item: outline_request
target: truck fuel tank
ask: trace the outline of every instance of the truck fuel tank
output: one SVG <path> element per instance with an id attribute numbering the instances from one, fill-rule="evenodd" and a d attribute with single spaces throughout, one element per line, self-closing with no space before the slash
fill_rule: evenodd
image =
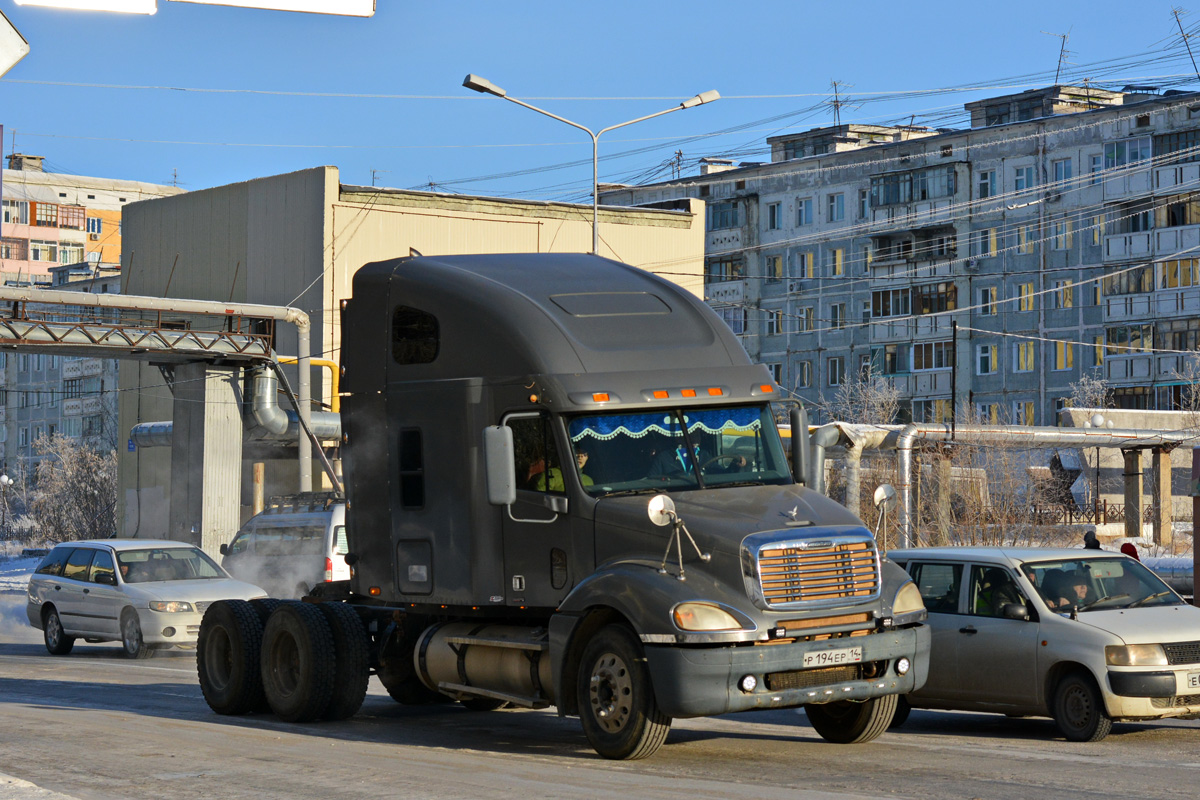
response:
<path id="1" fill-rule="evenodd" d="M 546 629 L 511 625 L 488 625 L 466 622 L 437 623 L 421 633 L 414 651 L 414 665 L 419 678 L 429 689 L 456 697 L 487 697 L 525 707 L 543 708 L 555 703 L 548 635 Z"/>

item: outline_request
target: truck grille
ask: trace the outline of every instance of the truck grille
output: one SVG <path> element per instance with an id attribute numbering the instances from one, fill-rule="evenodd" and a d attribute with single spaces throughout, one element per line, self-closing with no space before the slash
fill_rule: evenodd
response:
<path id="1" fill-rule="evenodd" d="M 1169 665 L 1176 665 L 1200 663 L 1200 641 L 1163 644 Z"/>
<path id="2" fill-rule="evenodd" d="M 771 691 L 781 691 L 795 689 L 800 689 L 836 683 L 842 683 L 859 679 L 859 665 L 847 665 L 843 666 L 784 672 L 770 673 L 764 676 L 767 688 Z"/>
<path id="3" fill-rule="evenodd" d="M 815 541 L 792 541 L 762 546 L 758 552 L 758 573 L 763 597 L 769 608 L 799 603 L 817 605 L 832 605 L 871 599 L 879 595 L 880 588 L 878 556 L 873 539 L 855 536 Z"/>

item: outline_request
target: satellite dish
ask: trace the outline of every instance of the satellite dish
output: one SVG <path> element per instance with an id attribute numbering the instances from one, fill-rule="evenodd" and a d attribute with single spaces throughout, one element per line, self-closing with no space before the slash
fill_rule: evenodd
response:
<path id="1" fill-rule="evenodd" d="M 675 505 L 672 499 L 664 494 L 653 496 L 648 503 L 648 515 L 651 521 L 657 526 L 666 526 L 671 524 L 675 515 Z"/>
<path id="2" fill-rule="evenodd" d="M 887 513 L 894 509 L 898 502 L 897 492 L 893 486 L 885 483 L 880 485 L 875 491 L 873 497 L 873 505 L 883 513 Z"/>

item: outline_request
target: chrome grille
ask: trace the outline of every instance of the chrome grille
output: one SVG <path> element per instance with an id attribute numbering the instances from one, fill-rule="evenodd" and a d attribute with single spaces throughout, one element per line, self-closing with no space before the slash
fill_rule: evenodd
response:
<path id="1" fill-rule="evenodd" d="M 872 538 L 855 536 L 820 540 L 815 542 L 791 541 L 763 545 L 758 552 L 758 572 L 762 595 L 769 607 L 801 603 L 815 605 L 832 605 L 871 599 L 879 595 L 880 587 L 878 555 Z"/>
<path id="2" fill-rule="evenodd" d="M 1200 663 L 1200 641 L 1163 644 L 1169 665 L 1176 665 Z"/>

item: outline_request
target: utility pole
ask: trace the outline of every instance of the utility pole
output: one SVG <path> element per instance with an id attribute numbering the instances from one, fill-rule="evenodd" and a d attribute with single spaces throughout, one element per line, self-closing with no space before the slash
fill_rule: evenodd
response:
<path id="1" fill-rule="evenodd" d="M 850 88 L 850 85 L 838 80 L 831 80 L 830 85 L 834 94 L 833 100 L 829 101 L 829 105 L 833 108 L 834 116 L 835 126 L 840 126 L 840 111 L 843 106 L 848 105 L 849 101 L 842 99 L 841 88 Z"/>
<path id="2" fill-rule="evenodd" d="M 1194 72 L 1196 73 L 1198 79 L 1200 79 L 1200 68 L 1197 68 L 1197 63 L 1190 47 L 1190 35 L 1185 32 L 1182 26 L 1181 20 L 1181 16 L 1184 11 L 1182 8 L 1177 6 L 1172 9 L 1172 14 L 1179 28 L 1181 36 L 1193 65 Z"/>

